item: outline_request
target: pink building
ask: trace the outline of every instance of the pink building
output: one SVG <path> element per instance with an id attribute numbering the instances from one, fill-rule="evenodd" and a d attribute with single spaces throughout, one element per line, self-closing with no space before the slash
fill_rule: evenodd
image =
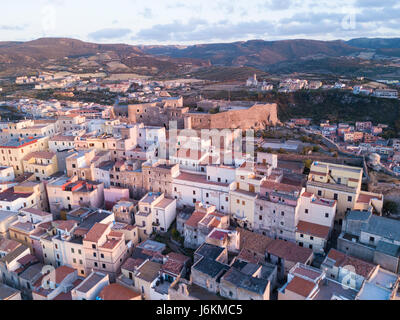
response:
<path id="1" fill-rule="evenodd" d="M 128 199 L 130 198 L 129 189 L 125 188 L 111 187 L 112 188 L 104 189 L 104 197 L 105 203 L 107 208 L 111 208 L 122 199 Z"/>

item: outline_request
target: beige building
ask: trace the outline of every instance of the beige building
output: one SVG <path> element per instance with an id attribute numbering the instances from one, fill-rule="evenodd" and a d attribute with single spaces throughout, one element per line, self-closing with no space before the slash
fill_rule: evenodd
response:
<path id="1" fill-rule="evenodd" d="M 159 162 L 152 164 L 147 162 L 142 165 L 143 179 L 143 186 L 145 190 L 164 193 L 169 196 L 172 196 L 172 185 L 173 179 L 180 175 L 179 164 L 170 164 Z"/>
<path id="2" fill-rule="evenodd" d="M 363 169 L 344 165 L 319 162 L 316 161 L 312 164 L 308 180 L 306 191 L 314 194 L 320 197 L 337 201 L 337 210 L 336 219 L 340 224 L 343 220 L 346 212 L 353 210 L 368 210 L 371 206 L 379 215 L 382 211 L 383 203 L 383 195 L 365 192 L 361 190 L 363 173 Z"/>
<path id="3" fill-rule="evenodd" d="M 93 270 L 109 274 L 111 281 L 115 280 L 118 273 L 120 274 L 121 266 L 129 255 L 130 251 L 128 246 L 125 240 L 125 236 L 122 232 L 111 230 L 112 224 L 104 224 L 96 223 L 89 232 L 88 232 L 83 240 L 83 246 L 86 262 L 86 267 Z"/>
<path id="4" fill-rule="evenodd" d="M 165 194 L 155 193 L 149 193 L 139 201 L 139 211 L 135 215 L 135 224 L 139 230 L 139 237 L 141 241 L 147 240 L 150 235 L 154 232 L 167 232 L 176 217 L 176 200 L 165 197 Z"/>
<path id="5" fill-rule="evenodd" d="M 30 153 L 38 151 L 44 151 L 48 149 L 48 143 L 49 137 L 39 137 L 37 138 L 30 137 L 24 138 L 11 139 L 6 142 L 0 143 L 0 165 L 4 166 L 13 167 L 14 171 L 17 176 L 23 174 L 24 170 L 23 161 L 26 156 Z"/>
<path id="6" fill-rule="evenodd" d="M 88 151 L 79 151 L 72 154 L 65 159 L 67 172 L 67 177 L 77 177 L 84 180 L 95 180 L 95 171 L 96 166 L 103 162 L 111 160 L 110 152 L 106 151 L 98 152 L 95 150 L 90 150 Z"/>
<path id="7" fill-rule="evenodd" d="M 249 228 L 251 230 L 254 226 L 254 215 L 257 196 L 260 192 L 261 185 L 267 178 L 258 176 L 254 173 L 254 166 L 246 161 L 241 167 L 236 170 L 236 180 L 234 190 L 230 190 L 230 206 L 232 217 L 241 227 Z"/>
<path id="8" fill-rule="evenodd" d="M 33 152 L 27 155 L 23 160 L 23 168 L 25 172 L 33 173 L 37 181 L 45 180 L 58 171 L 58 166 L 57 157 L 56 153 L 47 151 L 36 151 L 38 152 Z"/>
<path id="9" fill-rule="evenodd" d="M 142 162 L 138 160 L 128 160 L 126 161 L 117 161 L 114 166 L 110 173 L 110 185 L 117 187 L 128 188 L 130 192 L 131 197 L 141 197 L 144 193 L 143 186 L 143 182 L 142 167 L 141 169 Z"/>

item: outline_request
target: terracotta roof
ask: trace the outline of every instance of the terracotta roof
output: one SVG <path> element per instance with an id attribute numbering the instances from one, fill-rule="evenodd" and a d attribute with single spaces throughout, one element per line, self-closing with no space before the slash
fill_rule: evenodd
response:
<path id="1" fill-rule="evenodd" d="M 60 221 L 53 221 L 53 225 L 58 229 L 65 231 L 71 231 L 78 223 L 77 221 L 73 220 L 68 220 L 64 221 L 58 220 Z"/>
<path id="2" fill-rule="evenodd" d="M 260 258 L 256 256 L 250 251 L 247 249 L 242 249 L 239 254 L 236 258 L 240 260 L 242 260 L 251 263 L 256 264 L 260 263 Z"/>
<path id="3" fill-rule="evenodd" d="M 373 199 L 377 199 L 381 200 L 381 195 L 372 195 L 360 193 L 358 198 L 356 202 L 369 204 L 372 198 Z"/>
<path id="4" fill-rule="evenodd" d="M 190 260 L 190 258 L 182 254 L 177 253 L 173 252 L 171 252 L 165 256 L 168 258 L 166 259 L 182 263 L 184 264 L 185 263 L 189 260 Z"/>
<path id="5" fill-rule="evenodd" d="M 302 194 L 302 197 L 305 197 L 310 198 L 314 196 L 314 194 L 313 193 L 305 192 Z"/>
<path id="6" fill-rule="evenodd" d="M 368 262 L 362 260 L 345 254 L 334 249 L 331 249 L 329 252 L 327 257 L 335 261 L 335 266 L 338 267 L 353 267 L 355 271 L 356 274 L 363 276 L 363 277 L 368 279 L 371 274 L 375 269 L 377 266 Z"/>
<path id="7" fill-rule="evenodd" d="M 68 275 L 76 271 L 74 269 L 67 266 L 60 266 L 62 267 L 58 267 L 54 272 L 55 272 L 55 282 L 56 284 L 60 284 Z"/>
<path id="8" fill-rule="evenodd" d="M 311 249 L 298 246 L 294 243 L 282 240 L 276 239 L 278 240 L 272 240 L 269 244 L 267 250 L 268 253 L 286 260 L 294 262 L 306 263 L 313 254 L 313 252 Z"/>
<path id="9" fill-rule="evenodd" d="M 167 262 L 162 265 L 161 270 L 162 271 L 166 273 L 170 274 L 173 276 L 178 276 L 182 270 L 183 268 L 183 263 L 172 260 L 168 260 Z"/>
<path id="10" fill-rule="evenodd" d="M 56 154 L 54 152 L 46 151 L 36 151 L 38 152 L 33 152 L 27 155 L 23 160 L 26 161 L 30 160 L 31 158 L 35 158 L 51 160 Z"/>
<path id="11" fill-rule="evenodd" d="M 99 295 L 99 297 L 103 300 L 141 300 L 141 296 L 140 293 L 135 292 L 123 286 L 116 283 L 113 283 L 103 288 Z"/>
<path id="12" fill-rule="evenodd" d="M 9 253 L 13 251 L 22 244 L 16 241 L 7 239 L 1 239 L 0 242 L 0 251 L 4 252 Z"/>
<path id="13" fill-rule="evenodd" d="M 288 290 L 297 294 L 305 298 L 307 298 L 314 288 L 315 288 L 316 284 L 312 282 L 296 276 L 289 282 L 285 290 Z"/>
<path id="14" fill-rule="evenodd" d="M 110 239 L 106 241 L 101 247 L 103 249 L 113 249 L 119 244 L 121 240 L 114 240 Z"/>
<path id="15" fill-rule="evenodd" d="M 133 272 L 141 265 L 142 265 L 145 260 L 140 258 L 135 259 L 131 258 L 128 258 L 125 262 L 121 267 L 121 269 L 122 269 Z"/>
<path id="16" fill-rule="evenodd" d="M 322 271 L 320 270 L 311 270 L 313 269 L 306 267 L 308 266 L 301 265 L 297 267 L 296 267 L 294 271 L 293 272 L 294 275 L 299 275 L 315 281 L 322 275 Z"/>
<path id="17" fill-rule="evenodd" d="M 327 240 L 329 236 L 330 229 L 329 227 L 304 221 L 299 221 L 298 225 L 297 226 L 297 232 L 313 236 Z"/>
<path id="18" fill-rule="evenodd" d="M 34 208 L 25 208 L 20 210 L 23 212 L 27 212 L 35 215 L 41 216 L 52 215 L 51 213 L 47 212 Z"/>
<path id="19" fill-rule="evenodd" d="M 238 228 L 237 230 L 240 234 L 240 249 L 246 249 L 250 251 L 255 252 L 261 255 L 265 255 L 267 247 L 271 244 L 274 240 L 266 236 L 242 229 Z"/>
<path id="20" fill-rule="evenodd" d="M 96 223 L 90 230 L 86 235 L 86 236 L 84 239 L 84 241 L 95 242 L 97 242 L 106 231 L 108 229 L 109 225 L 105 224 Z"/>
<path id="21" fill-rule="evenodd" d="M 164 198 L 164 199 L 160 201 L 160 202 L 155 205 L 156 208 L 163 208 L 163 209 L 167 207 L 176 200 L 174 199 Z"/>
<path id="22" fill-rule="evenodd" d="M 185 225 L 189 226 L 193 228 L 197 228 L 199 222 L 204 218 L 205 214 L 201 212 L 195 211 L 191 216 L 185 223 Z"/>

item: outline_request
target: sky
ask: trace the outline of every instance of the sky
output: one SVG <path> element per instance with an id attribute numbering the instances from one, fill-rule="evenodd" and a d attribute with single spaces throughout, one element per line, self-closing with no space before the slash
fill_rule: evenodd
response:
<path id="1" fill-rule="evenodd" d="M 275 40 L 292 39 L 345 40 L 361 37 L 400 37 L 400 0 L 394 0 L 185 0 L 36 0 L 1 0 L 0 41 L 28 41 L 43 37 L 65 37 L 100 43 L 122 43 L 142 45 L 173 44 L 186 45 L 204 43 L 243 41 L 252 39 Z"/>

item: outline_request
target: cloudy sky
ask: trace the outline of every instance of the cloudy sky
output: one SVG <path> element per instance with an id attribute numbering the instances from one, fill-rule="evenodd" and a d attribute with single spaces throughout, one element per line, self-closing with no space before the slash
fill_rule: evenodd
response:
<path id="1" fill-rule="evenodd" d="M 187 44 L 217 42 L 226 42 L 253 39 L 275 40 L 300 38 L 330 40 L 337 39 L 349 39 L 359 37 L 400 37 L 400 0 L 210 0 L 63 0 L 2 0 L 0 6 L 1 10 L 0 29 L 0 41 L 26 41 L 44 37 L 67 37 L 101 43 L 158 44 Z"/>

